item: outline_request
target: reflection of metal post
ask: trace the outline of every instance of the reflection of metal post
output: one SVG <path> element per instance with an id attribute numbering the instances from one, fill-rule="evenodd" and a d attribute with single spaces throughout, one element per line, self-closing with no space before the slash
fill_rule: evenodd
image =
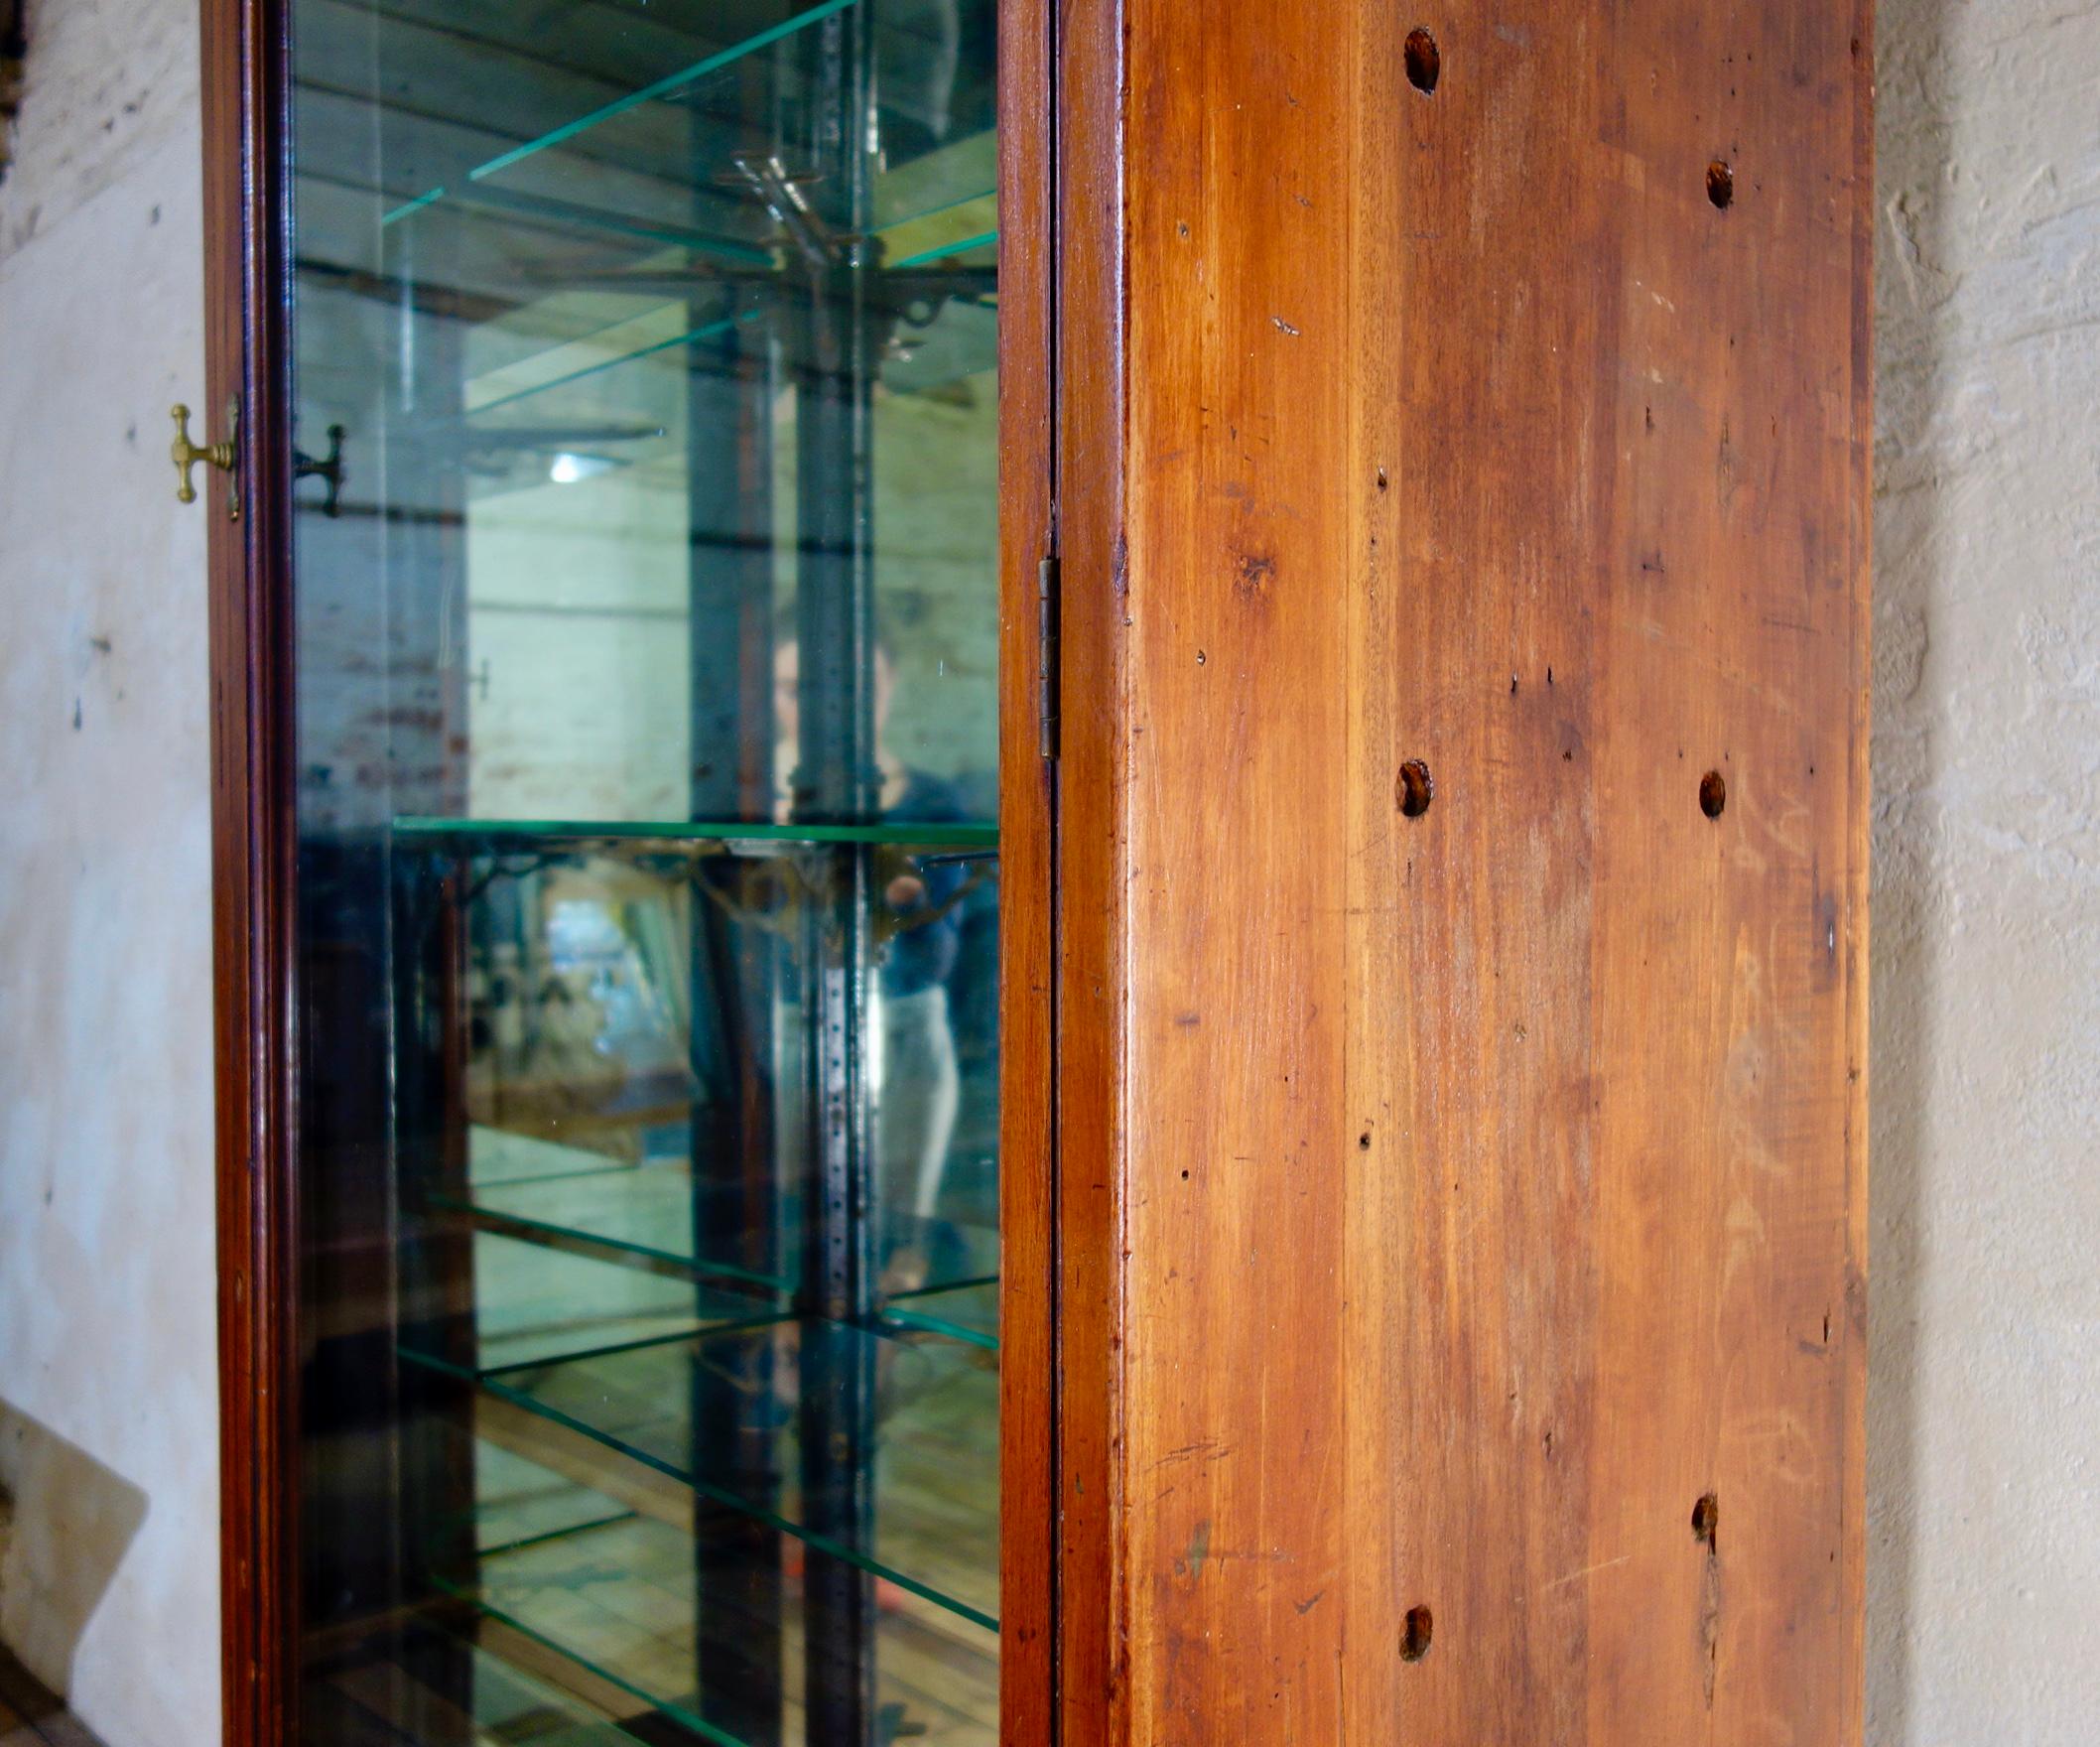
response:
<path id="1" fill-rule="evenodd" d="M 463 813 L 470 786 L 467 766 L 465 483 L 461 470 L 431 433 L 459 428 L 464 392 L 463 323 L 447 296 L 459 278 L 448 238 L 408 227 L 391 244 L 385 267 L 397 283 L 394 361 L 382 426 L 394 434 L 372 483 L 389 512 L 379 524 L 383 618 L 389 642 L 388 788 L 356 796 L 358 815 Z M 457 1217 L 434 1210 L 433 1192 L 463 1198 L 468 1177 L 465 1076 L 469 1046 L 470 862 L 404 850 L 371 833 L 373 863 L 344 892 L 394 893 L 391 938 L 373 914 L 371 951 L 391 964 L 390 1040 L 374 1012 L 311 1030 L 305 1053 L 324 1062 L 394 1050 L 389 1172 L 388 1245 L 398 1327 L 388 1343 L 441 1354 L 466 1370 L 475 1361 L 475 1242 Z M 477 1583 L 472 1385 L 399 1362 L 392 1352 L 356 1367 L 355 1376 L 395 1378 L 402 1602 L 419 1608 Z M 397 1652 L 420 1689 L 436 1695 L 415 1724 L 420 1740 L 464 1746 L 474 1679 L 462 1632 L 408 1637 Z M 336 520 L 301 515 L 298 560 L 304 612 L 316 612 L 319 547 L 364 538 Z M 305 1178 L 311 1231 L 341 1234 L 349 1224 L 322 1195 L 358 1196 L 361 1173 L 312 1172 Z M 330 567 L 349 600 L 369 601 L 372 567 L 364 553 Z M 341 1116 L 316 1110 L 306 1130 L 316 1136 L 342 1136 Z M 383 1078 L 371 1087 L 375 1119 L 383 1124 L 388 1095 Z M 310 672 L 302 677 L 302 700 L 333 692 Z M 320 1302 L 341 1302 L 340 1288 L 321 1290 Z M 373 1297 L 368 1288 L 348 1293 L 350 1303 Z M 324 1192 L 325 1175 L 344 1186 Z"/>
<path id="2" fill-rule="evenodd" d="M 477 1361 L 473 1238 L 462 1222 L 433 1209 L 433 1198 L 464 1199 L 468 1178 L 464 1083 L 469 1052 L 470 862 L 437 853 L 393 855 L 393 1000 L 398 1055 L 393 1144 L 399 1269 L 396 1283 L 400 1345 L 450 1362 L 450 1376 L 427 1367 L 399 1366 L 400 1517 L 404 1601 L 438 1620 L 456 1611 L 440 1598 L 470 1592 L 478 1582 L 473 1447 L 474 1388 L 468 1379 Z M 413 1678 L 405 1686 L 417 1739 L 434 1747 L 468 1747 L 473 1676 L 463 1633 L 408 1631 L 394 1653 Z"/>
<path id="3" fill-rule="evenodd" d="M 752 1014 L 771 1015 L 775 978 L 770 946 L 738 937 L 719 902 L 701 890 L 702 870 L 692 890 L 694 946 L 693 1064 L 700 1089 L 694 1107 L 694 1256 L 761 1274 L 779 1273 L 779 1207 L 774 1182 L 770 1034 L 752 1035 Z M 774 1747 L 782 1733 L 782 1576 L 778 1534 L 760 1522 L 695 1494 L 694 1510 L 698 1688 L 704 1718 L 750 1747 Z M 691 1376 L 694 1472 L 702 1479 L 762 1509 L 778 1510 L 781 1478 L 775 1453 L 773 1362 L 769 1342 L 742 1336 L 712 1343 Z"/>
<path id="4" fill-rule="evenodd" d="M 841 846 L 810 919 L 806 1017 L 814 1032 L 810 1084 L 814 1179 L 807 1199 L 800 1439 L 804 1509 L 810 1529 L 838 1543 L 864 1547 L 871 1538 L 874 1375 L 864 1322 L 872 1306 L 872 1101 L 866 1079 L 870 969 L 868 914 L 871 858 L 866 846 Z M 812 272 L 798 328 L 799 718 L 802 738 L 794 798 L 799 819 L 873 820 L 879 808 L 880 776 L 875 767 L 871 424 L 872 360 L 859 270 L 865 244 L 853 239 Z M 871 1578 L 853 1565 L 811 1549 L 805 1562 L 806 1696 L 809 1747 L 866 1747 L 874 1726 L 874 1614 Z M 868 213 L 869 8 L 855 7 L 823 21 L 813 35 L 812 203 L 833 237 L 858 239 Z"/>
<path id="5" fill-rule="evenodd" d="M 458 1339 L 473 1290 L 471 1243 L 426 1211 L 428 1189 L 463 1169 L 461 923 L 436 917 L 448 870 L 394 854 L 387 827 L 395 812 L 443 812 L 464 794 L 456 667 L 460 627 L 460 480 L 442 456 L 403 435 L 368 471 L 374 515 L 341 520 L 294 515 L 298 666 L 298 1161 L 301 1298 L 325 1312 L 304 1322 L 300 1487 L 308 1522 L 329 1528 L 305 1543 L 299 1602 L 305 1630 L 341 1639 L 369 1627 L 375 1649 L 435 1602 L 440 1586 L 472 1583 L 470 1388 L 404 1372 L 396 1356 L 410 1338 Z M 403 233 L 389 237 L 383 275 L 396 294 L 387 330 L 342 296 L 327 272 L 301 264 L 295 286 L 300 360 L 365 359 L 369 369 L 303 373 L 302 411 L 311 424 L 337 415 L 355 431 L 404 433 L 420 421 L 456 422 L 462 389 L 458 328 L 440 313 L 451 264 L 448 249 Z M 469 1677 L 464 1652 L 428 1638 L 391 1646 L 415 1665 L 417 1689 L 440 1696 L 456 1716 Z M 459 1727 L 435 1715 L 420 1733 L 433 1744 L 459 1739 Z M 383 704 L 365 663 L 383 664 Z M 342 1522 L 370 1526 L 367 1534 L 334 1534 Z M 288 486 L 288 470 L 257 489 Z"/>
<path id="6" fill-rule="evenodd" d="M 692 352 L 687 381 L 686 445 L 689 486 L 690 805 L 696 821 L 769 818 L 774 777 L 772 679 L 772 388 L 766 326 L 752 322 Z M 780 1274 L 780 1219 L 775 1167 L 769 1031 L 754 1036 L 749 1016 L 773 1010 L 774 955 L 766 937 L 742 938 L 697 882 L 692 889 L 692 1063 L 698 1089 L 692 1112 L 694 1256 L 767 1276 Z M 782 1736 L 782 1573 L 778 1533 L 757 1521 L 695 1495 L 697 1687 L 705 1719 L 752 1747 L 772 1747 Z M 773 1364 L 769 1343 L 746 1338 L 711 1344 L 691 1378 L 694 1472 L 705 1481 L 766 1510 L 778 1510 L 781 1477 L 775 1451 Z M 709 191 L 722 167 L 718 122 L 696 105 L 691 160 L 695 191 Z M 689 331 L 721 319 L 722 298 L 712 292 L 689 305 Z M 763 69 L 754 63 L 745 75 L 748 100 L 764 100 Z"/>
<path id="7" fill-rule="evenodd" d="M 770 819 L 774 784 L 772 477 L 773 468 L 772 384 L 766 324 L 741 321 L 718 340 L 692 349 L 687 395 L 690 548 L 691 799 L 694 819 L 714 821 Z M 718 294 L 691 301 L 687 319 L 691 329 L 722 320 L 724 300 Z M 730 309 L 746 314 L 751 291 L 734 291 Z"/>

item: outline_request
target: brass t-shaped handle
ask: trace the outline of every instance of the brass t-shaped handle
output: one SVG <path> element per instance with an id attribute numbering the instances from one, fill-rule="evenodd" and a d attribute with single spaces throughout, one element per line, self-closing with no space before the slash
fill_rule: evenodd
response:
<path id="1" fill-rule="evenodd" d="M 172 407 L 172 415 L 178 431 L 169 451 L 179 474 L 178 500 L 187 503 L 195 501 L 197 496 L 192 477 L 192 469 L 201 463 L 232 474 L 236 471 L 240 408 L 237 394 L 228 402 L 229 435 L 225 441 L 200 447 L 192 442 L 189 430 L 190 409 L 181 403 Z M 237 476 L 229 481 L 229 518 L 238 520 L 240 511 Z"/>

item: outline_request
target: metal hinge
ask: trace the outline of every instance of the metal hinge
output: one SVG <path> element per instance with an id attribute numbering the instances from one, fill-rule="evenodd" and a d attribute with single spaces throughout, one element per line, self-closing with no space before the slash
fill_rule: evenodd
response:
<path id="1" fill-rule="evenodd" d="M 1060 569 L 1058 558 L 1046 555 L 1039 563 L 1038 586 L 1039 655 L 1038 685 L 1040 756 L 1054 761 L 1059 755 L 1059 622 Z"/>

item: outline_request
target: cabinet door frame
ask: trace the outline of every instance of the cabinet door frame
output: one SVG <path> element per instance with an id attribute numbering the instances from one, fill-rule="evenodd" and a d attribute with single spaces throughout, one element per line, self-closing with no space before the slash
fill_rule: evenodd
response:
<path id="1" fill-rule="evenodd" d="M 1044 647 L 1056 614 L 1058 372 L 1057 307 L 1059 176 L 1053 154 L 1058 103 L 1058 0 L 998 0 L 999 465 L 1000 1193 L 1000 1739 L 1011 1747 L 1050 1747 L 1057 1707 L 1058 1495 L 1057 1141 L 1057 766 L 1043 723 L 1060 679 L 1054 647 Z"/>
<path id="2" fill-rule="evenodd" d="M 209 516 L 209 629 L 211 729 L 222 1704 L 227 1747 L 273 1747 L 294 1734 L 298 1511 L 295 901 L 295 762 L 291 550 L 288 95 L 290 0 L 201 0 L 206 418 L 213 439 L 230 396 L 241 401 L 237 456 L 240 520 L 229 519 L 216 492 L 199 494 Z"/>
<path id="3" fill-rule="evenodd" d="M 297 1168 L 296 739 L 293 546 L 290 100 L 292 0 L 201 0 L 206 409 L 213 440 L 230 397 L 239 396 L 237 520 L 208 492 L 212 823 L 222 1704 L 226 1747 L 282 1747 L 298 1738 L 299 1577 L 299 1202 Z M 1000 268 L 1006 314 L 1000 325 L 1000 804 L 1002 839 L 1001 1054 L 1001 1220 L 1007 1259 L 1002 1296 L 1001 1741 L 1018 1747 L 1057 1737 L 1058 1210 L 1054 1055 L 1056 767 L 1038 745 L 1041 703 L 1058 676 L 1042 662 L 1041 561 L 1055 555 L 1057 171 L 1054 158 L 1058 10 L 1052 0 L 1000 0 Z"/>

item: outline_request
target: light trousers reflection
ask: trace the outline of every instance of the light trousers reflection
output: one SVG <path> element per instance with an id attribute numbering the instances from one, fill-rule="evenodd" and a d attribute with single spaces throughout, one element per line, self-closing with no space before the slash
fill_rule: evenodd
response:
<path id="1" fill-rule="evenodd" d="M 884 1230 L 883 1289 L 891 1293 L 914 1290 L 924 1283 L 928 1268 L 924 1236 L 938 1206 L 960 1103 L 960 1077 L 947 988 L 937 985 L 905 995 L 881 995 L 870 1068 L 877 1105 L 878 1187 Z"/>

